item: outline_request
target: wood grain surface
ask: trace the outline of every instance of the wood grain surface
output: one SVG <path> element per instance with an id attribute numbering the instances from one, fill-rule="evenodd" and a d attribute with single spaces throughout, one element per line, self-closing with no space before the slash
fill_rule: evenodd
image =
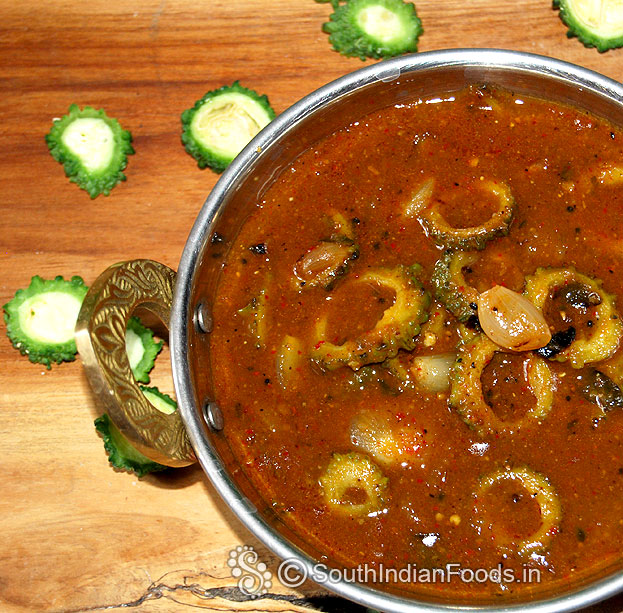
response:
<path id="1" fill-rule="evenodd" d="M 89 285 L 111 263 L 139 257 L 152 258 L 176 269 L 190 226 L 218 176 L 199 169 L 180 144 L 180 113 L 208 90 L 238 79 L 245 85 L 268 95 L 277 113 L 321 85 L 365 64 L 334 53 L 320 27 L 332 10 L 311 0 L 92 0 L 85 2 L 62 0 L 0 2 L 0 229 L 0 305 L 6 302 L 37 273 L 44 277 L 81 275 Z M 69 612 L 109 610 L 184 611 L 198 608 L 214 611 L 358 611 L 310 583 L 293 592 L 275 582 L 266 596 L 251 600 L 239 591 L 226 563 L 230 551 L 238 545 L 253 546 L 273 573 L 279 562 L 246 531 L 215 493 L 200 468 L 192 467 L 140 479 L 111 470 L 92 420 L 99 414 L 79 361 L 47 369 L 31 363 L 12 348 L 2 329 L 0 341 L 0 469 L 0 610 Z M 619 80 L 623 79 L 623 49 L 601 54 L 569 38 L 549 0 L 417 0 L 417 7 L 424 26 L 419 51 L 456 47 L 496 47 L 534 52 L 572 61 Z M 111 196 L 93 199 L 66 180 L 61 166 L 50 157 L 44 139 L 54 117 L 63 115 L 71 103 L 102 107 L 133 133 L 136 152 L 127 166 L 127 181 L 115 188 Z M 157 363 L 154 383 L 173 393 L 166 350 Z M 620 597 L 592 610 L 621 611 L 623 602 Z"/>

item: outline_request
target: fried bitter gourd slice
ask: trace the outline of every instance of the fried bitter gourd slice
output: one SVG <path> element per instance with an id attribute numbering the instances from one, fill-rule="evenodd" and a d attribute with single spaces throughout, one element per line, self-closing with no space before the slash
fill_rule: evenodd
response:
<path id="1" fill-rule="evenodd" d="M 591 305 L 593 325 L 587 338 L 580 338 L 576 337 L 570 345 L 555 355 L 552 359 L 561 362 L 569 361 L 574 368 L 581 368 L 587 363 L 602 361 L 614 355 L 619 345 L 623 332 L 623 325 L 616 310 L 614 296 L 603 290 L 600 280 L 592 278 L 579 272 L 572 267 L 566 268 L 538 268 L 533 275 L 527 277 L 524 291 L 524 295 L 536 306 L 542 309 L 555 290 L 573 285 L 582 286 L 599 297 L 599 304 Z"/>
<path id="2" fill-rule="evenodd" d="M 516 421 L 502 421 L 486 402 L 483 393 L 481 378 L 483 370 L 500 348 L 482 333 L 473 340 L 459 345 L 458 353 L 451 377 L 451 389 L 449 404 L 461 417 L 466 424 L 481 436 L 506 432 L 512 433 L 529 424 L 537 424 L 549 414 L 553 405 L 553 396 L 554 380 L 546 361 L 536 356 L 530 356 L 527 371 L 528 384 L 535 397 L 535 405 Z"/>
<path id="3" fill-rule="evenodd" d="M 224 86 L 208 92 L 190 108 L 185 110 L 181 115 L 182 131 L 181 139 L 187 152 L 196 160 L 199 168 L 209 167 L 216 172 L 221 173 L 249 142 L 269 123 L 274 119 L 275 114 L 266 95 L 260 95 L 255 91 L 242 86 L 236 81 L 230 86 Z"/>
<path id="4" fill-rule="evenodd" d="M 156 357 L 161 350 L 163 345 L 163 341 L 155 342 L 153 331 L 142 324 L 139 318 L 135 317 L 131 317 L 128 321 L 126 332 L 126 349 L 131 369 L 134 377 L 138 382 L 145 383 L 149 383 L 150 379 L 149 374 L 154 366 Z"/>
<path id="5" fill-rule="evenodd" d="M 317 335 L 318 341 L 311 351 L 312 359 L 326 369 L 333 370 L 345 364 L 355 370 L 366 364 L 380 362 L 397 355 L 399 349 L 412 350 L 415 346 L 415 337 L 419 334 L 421 325 L 428 319 L 428 311 L 430 304 L 430 295 L 422 286 L 417 277 L 420 268 L 418 264 L 408 267 L 401 265 L 391 268 L 377 268 L 369 270 L 355 281 L 381 285 L 393 291 L 395 295 L 394 303 L 384 311 L 382 316 L 373 328 L 354 339 L 349 339 L 339 346 L 326 339 L 327 318 L 323 316 L 317 323 Z"/>
<path id="6" fill-rule="evenodd" d="M 335 8 L 334 13 L 330 15 L 330 21 L 323 24 L 323 31 L 329 34 L 329 41 L 335 50 L 348 57 L 359 57 L 363 62 L 368 58 L 377 59 L 417 51 L 418 38 L 422 32 L 421 20 L 418 18 L 414 4 L 400 0 L 350 0 L 341 6 Z"/>
<path id="7" fill-rule="evenodd" d="M 113 423 L 107 414 L 104 414 L 94 421 L 95 428 L 102 437 L 111 466 L 117 469 L 133 473 L 140 477 L 152 472 L 164 471 L 168 467 L 149 459 L 135 448 L 123 435 Z M 158 410 L 166 414 L 172 414 L 177 408 L 177 403 L 169 396 L 161 392 L 155 387 L 140 386 L 141 390 L 149 402 Z"/>
<path id="8" fill-rule="evenodd" d="M 51 154 L 63 167 L 69 180 L 88 192 L 92 199 L 101 194 L 108 195 L 119 182 L 127 180 L 123 172 L 127 164 L 127 156 L 134 153 L 131 133 L 123 129 L 117 120 L 108 116 L 103 109 L 97 110 L 89 106 L 80 109 L 76 104 L 72 104 L 67 115 L 55 121 L 45 138 Z"/>
<path id="9" fill-rule="evenodd" d="M 569 29 L 567 33 L 568 38 L 575 36 L 587 47 L 594 47 L 600 52 L 623 46 L 623 2 L 619 0 L 554 0 L 553 6 L 560 9 L 559 14 L 561 19 Z"/>
<path id="10" fill-rule="evenodd" d="M 355 452 L 344 454 L 334 453 L 331 460 L 319 480 L 324 496 L 325 502 L 331 510 L 353 516 L 371 515 L 381 510 L 385 502 L 385 497 L 388 481 L 379 468 L 363 454 Z"/>
<path id="11" fill-rule="evenodd" d="M 497 209 L 487 221 L 477 226 L 463 227 L 452 227 L 439 210 L 437 206 L 429 206 L 421 211 L 420 218 L 428 233 L 436 243 L 447 248 L 466 250 L 483 250 L 488 241 L 500 236 L 504 236 L 508 234 L 515 210 L 515 202 L 510 189 L 506 183 L 492 180 L 477 183 L 479 188 L 492 194 L 498 201 Z"/>
<path id="12" fill-rule="evenodd" d="M 559 528 L 562 512 L 560 501 L 555 490 L 545 476 L 525 466 L 514 468 L 506 468 L 487 474 L 480 479 L 479 486 L 475 493 L 476 499 L 476 523 L 480 531 L 487 524 L 497 546 L 503 552 L 516 553 L 525 558 L 535 552 L 539 552 L 547 548 L 553 535 L 557 533 Z M 533 533 L 522 539 L 516 537 L 495 526 L 495 519 L 499 519 L 497 514 L 489 514 L 482 502 L 483 497 L 492 487 L 506 481 L 518 482 L 531 498 L 535 499 L 539 507 L 541 521 L 540 525 Z"/>
<path id="13" fill-rule="evenodd" d="M 477 290 L 468 285 L 463 274 L 463 269 L 473 264 L 478 258 L 477 253 L 447 250 L 444 254 L 435 264 L 431 280 L 436 298 L 461 322 L 465 322 L 477 313 L 477 304 L 478 294 Z"/>
<path id="14" fill-rule="evenodd" d="M 68 280 L 59 275 L 52 280 L 45 280 L 36 274 L 32 278 L 28 288 L 18 290 L 12 300 L 4 305 L 4 316 L 7 328 L 7 334 L 13 345 L 23 355 L 27 355 L 31 362 L 43 364 L 50 368 L 52 363 L 60 363 L 64 361 L 74 361 L 77 350 L 73 334 L 81 306 L 88 289 L 81 277 L 75 276 Z"/>

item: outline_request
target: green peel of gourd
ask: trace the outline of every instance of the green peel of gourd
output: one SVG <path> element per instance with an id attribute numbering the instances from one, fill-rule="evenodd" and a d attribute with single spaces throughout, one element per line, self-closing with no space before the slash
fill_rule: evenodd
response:
<path id="1" fill-rule="evenodd" d="M 226 93 L 209 101 L 199 109 L 195 115 L 191 124 L 191 129 L 196 139 L 210 147 L 215 155 L 233 159 L 259 131 L 271 121 L 269 114 L 258 104 L 243 94 L 235 93 Z"/>
<path id="2" fill-rule="evenodd" d="M 164 471 L 168 467 L 151 460 L 137 450 L 117 428 L 107 414 L 104 414 L 94 421 L 95 428 L 102 438 L 111 466 L 117 469 L 133 473 L 140 477 L 152 472 Z M 142 392 L 146 398 L 156 409 L 165 414 L 172 414 L 177 408 L 176 402 L 169 396 L 161 392 L 155 387 L 139 386 Z"/>
<path id="3" fill-rule="evenodd" d="M 329 34 L 329 41 L 335 50 L 345 56 L 358 57 L 362 60 L 369 58 L 379 59 L 416 51 L 419 37 L 422 32 L 421 20 L 417 16 L 414 4 L 400 0 L 351 0 L 340 6 L 333 5 L 335 10 L 330 16 L 330 21 L 323 24 L 323 31 Z"/>
<path id="4" fill-rule="evenodd" d="M 177 408 L 176 402 L 169 396 L 161 392 L 155 387 L 140 386 L 140 388 L 147 400 L 158 410 L 163 413 L 168 415 L 174 413 Z"/>
<path id="5" fill-rule="evenodd" d="M 37 275 L 32 278 L 28 288 L 18 290 L 12 300 L 3 306 L 7 333 L 14 347 L 34 363 L 41 363 L 50 368 L 51 364 L 74 360 L 77 350 L 74 338 L 74 331 L 80 309 L 88 288 L 80 277 L 75 276 L 69 281 L 60 276 L 47 281 Z"/>
<path id="6" fill-rule="evenodd" d="M 209 167 L 216 172 L 222 172 L 249 142 L 275 117 L 275 112 L 270 105 L 267 97 L 242 86 L 236 81 L 230 86 L 225 86 L 208 92 L 191 107 L 181 114 L 182 130 L 181 140 L 186 150 L 197 162 L 199 168 Z"/>
<path id="7" fill-rule="evenodd" d="M 567 35 L 571 37 L 576 36 L 586 47 L 595 47 L 601 52 L 623 46 L 623 0 L 554 0 L 554 7 L 560 9 L 560 18 L 569 28 Z"/>
<path id="8" fill-rule="evenodd" d="M 132 317 L 128 322 L 125 339 L 126 345 L 126 351 L 131 370 L 136 381 L 143 383 L 149 383 L 150 380 L 149 373 L 153 369 L 157 355 L 161 350 L 163 345 L 163 341 L 155 342 L 153 331 L 143 325 L 137 317 Z"/>
<path id="9" fill-rule="evenodd" d="M 108 195 L 119 182 L 127 180 L 123 172 L 127 164 L 127 156 L 134 153 L 131 133 L 123 129 L 117 120 L 108 116 L 103 109 L 97 110 L 88 106 L 81 110 L 77 105 L 72 104 L 67 115 L 55 121 L 45 139 L 52 156 L 63 165 L 67 178 L 89 193 L 92 199 L 101 194 Z"/>

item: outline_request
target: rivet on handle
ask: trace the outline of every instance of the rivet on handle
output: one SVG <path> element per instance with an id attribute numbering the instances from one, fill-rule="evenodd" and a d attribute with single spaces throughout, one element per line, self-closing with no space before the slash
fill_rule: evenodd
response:
<path id="1" fill-rule="evenodd" d="M 202 333 L 211 333 L 213 328 L 213 320 L 208 306 L 205 301 L 201 301 L 196 308 L 194 318 L 195 325 L 198 331 Z"/>
<path id="2" fill-rule="evenodd" d="M 220 408 L 214 401 L 207 400 L 203 406 L 203 414 L 207 424 L 212 431 L 221 431 L 224 426 L 224 419 Z"/>

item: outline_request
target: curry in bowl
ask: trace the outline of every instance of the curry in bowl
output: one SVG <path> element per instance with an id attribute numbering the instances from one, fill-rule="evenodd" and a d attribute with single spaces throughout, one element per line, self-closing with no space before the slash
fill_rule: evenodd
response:
<path id="1" fill-rule="evenodd" d="M 623 303 L 623 241 L 619 229 L 623 211 L 623 131 L 605 120 L 578 109 L 501 89 L 475 85 L 451 94 L 403 102 L 371 113 L 316 142 L 283 170 L 262 196 L 235 235 L 212 234 L 213 255 L 223 258 L 214 305 L 210 352 L 215 400 L 223 411 L 227 443 L 249 480 L 280 519 L 328 560 L 344 568 L 412 569 L 407 581 L 387 572 L 376 587 L 461 602 L 503 601 L 566 589 L 619 564 L 623 525 L 623 328 L 619 309 Z"/>

